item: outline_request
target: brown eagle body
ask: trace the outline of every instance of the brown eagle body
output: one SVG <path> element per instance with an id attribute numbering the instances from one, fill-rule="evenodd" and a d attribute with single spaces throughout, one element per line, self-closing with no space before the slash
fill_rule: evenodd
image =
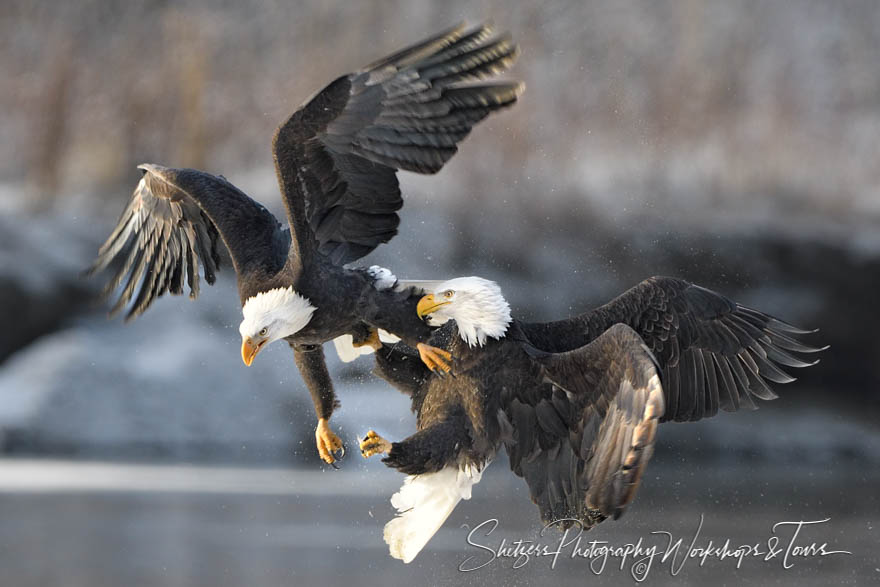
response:
<path id="1" fill-rule="evenodd" d="M 633 497 L 640 473 L 650 456 L 657 419 L 663 415 L 663 400 L 653 358 L 634 331 L 619 323 L 588 345 L 569 353 L 548 354 L 529 346 L 518 323 L 513 322 L 504 338 L 487 340 L 483 347 L 472 347 L 459 337 L 455 322 L 449 322 L 432 335 L 429 344 L 448 350 L 456 357 L 455 376 L 435 376 L 406 348 L 378 352 L 375 373 L 411 395 L 419 432 L 394 444 L 383 462 L 409 475 L 433 473 L 450 466 L 484 468 L 504 444 L 514 473 L 526 478 L 544 521 L 577 520 L 587 528 L 609 516 L 617 517 Z M 610 412 L 615 413 L 603 427 L 603 421 Z"/>

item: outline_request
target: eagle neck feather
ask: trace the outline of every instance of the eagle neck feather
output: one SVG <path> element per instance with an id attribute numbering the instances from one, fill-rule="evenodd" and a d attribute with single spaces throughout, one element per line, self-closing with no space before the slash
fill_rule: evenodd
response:
<path id="1" fill-rule="evenodd" d="M 485 345 L 487 338 L 500 339 L 504 337 L 512 321 L 509 305 L 503 296 L 499 286 L 492 281 L 475 277 L 468 277 L 451 280 L 439 286 L 438 290 L 451 289 L 456 291 L 456 297 L 449 306 L 442 307 L 438 313 L 438 317 L 454 319 L 461 338 L 471 347 L 481 347 Z"/>
<path id="2" fill-rule="evenodd" d="M 244 332 L 250 325 L 266 324 L 276 320 L 280 321 L 284 326 L 284 332 L 279 337 L 288 336 L 297 332 L 306 326 L 317 308 L 311 304 L 309 300 L 298 293 L 291 286 L 286 288 L 280 287 L 271 289 L 257 294 L 247 299 L 244 304 L 242 310 L 244 318 L 241 328 Z"/>

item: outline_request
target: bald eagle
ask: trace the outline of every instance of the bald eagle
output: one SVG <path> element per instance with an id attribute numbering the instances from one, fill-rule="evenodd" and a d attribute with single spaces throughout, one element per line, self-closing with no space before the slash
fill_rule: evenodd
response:
<path id="1" fill-rule="evenodd" d="M 215 280 L 221 242 L 228 249 L 236 272 L 243 317 L 240 327 L 242 359 L 248 366 L 266 345 L 284 338 L 294 351 L 295 361 L 311 394 L 318 418 L 316 440 L 320 456 L 331 464 L 342 443 L 327 425 L 337 401 L 323 356 L 322 342 L 349 335 L 355 343 L 377 345 L 375 330 L 380 328 L 418 347 L 431 366 L 445 368 L 448 357 L 421 344 L 431 332 L 416 316 L 417 289 L 407 288 L 383 268 L 349 269 L 342 267 L 364 256 L 396 235 L 402 201 L 396 171 L 400 169 L 426 174 L 437 173 L 456 152 L 457 146 L 486 115 L 515 103 L 523 88 L 522 83 L 502 81 L 488 83 L 478 81 L 504 71 L 514 62 L 518 51 L 507 35 L 496 36 L 486 24 L 469 30 L 460 25 L 333 81 L 295 112 L 275 132 L 272 145 L 276 171 L 289 225 L 286 230 L 269 211 L 222 177 L 190 169 L 175 169 L 153 164 L 140 165 L 143 174 L 128 205 L 88 273 L 99 272 L 119 260 L 104 293 L 109 296 L 117 287 L 123 287 L 112 313 L 129 306 L 128 318 L 137 317 L 164 293 L 182 294 L 186 279 L 193 299 L 199 294 L 199 264 L 209 285 Z"/>
<path id="2" fill-rule="evenodd" d="M 811 365 L 790 354 L 819 351 L 794 338 L 807 332 L 683 280 L 665 277 L 651 277 L 604 306 L 576 317 L 551 323 L 522 323 L 511 318 L 509 307 L 496 283 L 472 276 L 442 283 L 417 303 L 417 313 L 432 323 L 441 324 L 428 343 L 451 352 L 456 358 L 455 377 L 439 377 L 429 372 L 412 351 L 400 346 L 378 352 L 376 373 L 411 396 L 419 431 L 401 442 L 390 442 L 371 430 L 360 444 L 363 456 L 384 453 L 384 463 L 408 475 L 401 490 L 391 499 L 400 514 L 384 528 L 391 555 L 410 563 L 461 499 L 468 499 L 482 472 L 503 444 L 514 473 L 524 479 L 545 523 L 580 524 L 587 529 L 609 517 L 618 518 L 632 500 L 652 452 L 657 422 L 697 420 L 722 410 L 755 409 L 754 398 L 769 400 L 776 397 L 764 380 L 781 383 L 793 382 L 778 366 L 801 367 Z"/>

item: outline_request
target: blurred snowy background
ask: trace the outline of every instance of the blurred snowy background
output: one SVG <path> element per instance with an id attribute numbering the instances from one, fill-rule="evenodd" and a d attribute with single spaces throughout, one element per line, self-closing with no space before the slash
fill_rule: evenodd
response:
<path id="1" fill-rule="evenodd" d="M 804 327 L 822 329 L 809 342 L 832 347 L 757 413 L 724 414 L 705 423 L 661 427 L 653 472 L 631 514 L 607 532 L 647 530 L 677 516 L 684 499 L 719 517 L 783 511 L 798 518 L 844 516 L 841 546 L 876 542 L 880 388 L 880 317 L 875 309 L 880 274 L 880 7 L 874 2 L 538 2 L 389 0 L 380 2 L 146 2 L 6 0 L 0 11 L 0 316 L 0 450 L 25 468 L 0 467 L 0 513 L 11 521 L 0 534 L 0 566 L 28 585 L 65 575 L 74 584 L 274 584 L 326 568 L 287 559 L 304 532 L 350 553 L 367 547 L 382 578 L 400 570 L 384 554 L 380 537 L 396 475 L 350 453 L 338 478 L 372 495 L 357 502 L 362 545 L 349 544 L 350 509 L 324 506 L 326 517 L 340 516 L 339 527 L 301 521 L 301 486 L 255 480 L 247 467 L 299 469 L 312 488 L 323 483 L 314 449 L 312 406 L 285 344 L 267 349 L 249 370 L 239 361 L 238 302 L 230 266 L 197 302 L 164 298 L 132 325 L 109 320 L 95 296 L 103 283 L 78 278 L 121 212 L 138 178 L 137 163 L 152 162 L 219 173 L 282 215 L 269 149 L 271 133 L 303 100 L 337 76 L 462 19 L 492 18 L 520 44 L 522 55 L 509 77 L 525 80 L 527 89 L 517 106 L 480 124 L 443 171 L 432 178 L 401 174 L 405 202 L 399 236 L 362 262 L 387 266 L 401 277 L 426 278 L 479 274 L 499 281 L 520 318 L 556 319 L 596 306 L 652 274 L 681 276 Z M 342 367 L 327 348 L 343 407 L 334 418 L 350 448 L 370 426 L 396 438 L 414 427 L 405 400 L 369 374 L 370 359 Z M 156 498 L 151 511 L 132 483 L 117 486 L 104 475 L 39 458 L 135 462 L 159 495 L 177 495 L 173 466 L 211 464 L 236 479 L 214 488 L 240 509 L 230 522 L 226 501 L 196 514 L 176 498 Z M 253 544 L 254 516 L 296 518 L 296 537 L 231 574 L 204 574 L 197 568 L 238 551 L 239 543 L 200 548 L 200 529 L 222 520 Z M 159 540 L 186 527 L 188 547 L 152 551 L 154 562 L 136 559 L 134 542 L 111 568 L 90 564 L 129 530 Z M 515 497 L 486 504 L 533 530 L 538 518 L 523 489 L 498 464 L 496 485 Z M 878 576 L 864 549 L 861 558 L 824 569 L 855 579 Z M 742 471 L 764 499 L 725 489 L 726 470 Z M 92 550 L 57 538 L 83 531 L 99 533 Z M 56 557 L 26 564 L 20 548 L 52 550 Z M 426 568 L 453 568 L 455 535 L 443 564 L 429 558 Z M 189 493 L 210 492 L 210 481 L 187 485 Z M 63 532 L 51 525 L 52 512 L 61 512 Z M 80 488 L 81 476 L 95 473 L 95 484 Z M 150 511 L 165 513 L 145 526 Z"/>

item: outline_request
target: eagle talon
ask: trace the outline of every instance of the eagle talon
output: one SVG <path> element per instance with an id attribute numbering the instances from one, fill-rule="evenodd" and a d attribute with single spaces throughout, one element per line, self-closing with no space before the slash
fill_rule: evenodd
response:
<path id="1" fill-rule="evenodd" d="M 452 364 L 453 358 L 452 354 L 445 350 L 422 343 L 418 343 L 417 348 L 420 357 L 423 363 L 434 373 L 442 377 L 452 372 Z"/>
<path id="2" fill-rule="evenodd" d="M 375 431 L 370 430 L 359 444 L 362 456 L 366 459 L 375 454 L 382 454 L 390 452 L 393 444 L 379 435 Z"/>
<path id="3" fill-rule="evenodd" d="M 345 453 L 344 446 L 340 438 L 330 429 L 328 421 L 324 418 L 320 418 L 315 432 L 317 449 L 320 457 L 323 461 L 333 466 L 338 469 L 335 463 L 337 459 L 334 455 L 335 452 L 340 452 L 339 460 L 343 457 Z"/>

